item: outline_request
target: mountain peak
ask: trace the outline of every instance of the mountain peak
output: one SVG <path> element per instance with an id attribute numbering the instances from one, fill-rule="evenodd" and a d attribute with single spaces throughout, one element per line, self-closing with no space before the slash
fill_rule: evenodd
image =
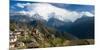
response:
<path id="1" fill-rule="evenodd" d="M 92 13 L 88 12 L 81 12 L 82 14 L 82 16 L 93 17 L 94 15 Z"/>

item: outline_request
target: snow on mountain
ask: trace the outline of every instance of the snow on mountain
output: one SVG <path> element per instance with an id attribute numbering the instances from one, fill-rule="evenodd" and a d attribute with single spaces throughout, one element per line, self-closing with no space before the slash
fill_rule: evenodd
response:
<path id="1" fill-rule="evenodd" d="M 42 19 L 47 21 L 51 18 L 55 18 L 62 21 L 66 21 L 65 22 L 69 20 L 73 22 L 77 20 L 77 19 L 82 17 L 84 15 L 89 17 L 93 17 L 94 15 L 92 13 L 88 12 L 83 12 L 71 11 L 61 8 L 59 8 L 50 4 L 46 3 L 25 3 L 27 4 L 23 3 L 19 3 L 16 5 L 22 8 L 26 7 L 24 8 L 28 9 L 28 11 L 24 11 L 24 10 L 16 12 L 13 12 L 13 14 L 21 14 L 26 15 L 33 18 L 38 19 Z M 36 15 L 37 14 L 39 15 Z"/>

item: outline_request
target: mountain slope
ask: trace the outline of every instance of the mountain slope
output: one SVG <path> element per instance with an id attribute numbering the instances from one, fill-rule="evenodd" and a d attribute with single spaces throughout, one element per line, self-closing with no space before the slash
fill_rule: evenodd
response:
<path id="1" fill-rule="evenodd" d="M 89 38 L 89 39 L 93 38 L 94 40 L 94 17 L 83 17 L 75 21 L 71 27 L 69 32 L 78 37 L 82 39 Z"/>
<path id="2" fill-rule="evenodd" d="M 38 14 L 36 14 L 32 17 L 31 17 L 24 15 L 18 15 L 10 16 L 10 20 L 18 22 L 23 22 L 28 24 L 32 26 L 35 26 L 37 22 L 37 21 L 43 24 L 44 26 L 42 27 L 46 26 L 44 27 L 50 27 L 57 30 L 57 31 L 62 32 L 66 32 L 71 34 L 81 39 L 90 38 L 94 38 L 94 17 L 83 16 L 75 21 L 76 22 L 71 22 L 70 20 L 66 20 L 66 22 L 60 20 L 56 18 L 51 18 L 47 21 L 42 19 L 40 15 Z M 40 23 L 40 25 L 39 28 L 41 25 Z M 55 16 L 54 14 L 53 16 Z M 40 17 L 40 18 L 39 19 L 39 17 Z M 55 32 L 55 31 L 54 30 L 54 32 Z"/>

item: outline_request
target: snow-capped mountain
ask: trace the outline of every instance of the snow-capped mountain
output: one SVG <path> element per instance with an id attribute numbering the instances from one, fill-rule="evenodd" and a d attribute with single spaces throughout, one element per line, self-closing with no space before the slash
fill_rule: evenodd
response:
<path id="1" fill-rule="evenodd" d="M 63 9 L 64 8 L 57 7 L 51 4 L 48 4 L 48 3 L 42 3 L 42 4 L 41 3 L 27 3 L 27 4 L 19 4 L 17 5 L 18 7 L 22 8 L 23 5 L 23 9 L 27 9 L 27 11 L 24 10 L 20 10 L 20 11 L 11 11 L 12 14 L 16 14 L 17 15 L 17 14 L 26 15 L 26 16 L 32 17 L 32 18 L 39 19 L 39 20 L 42 19 L 43 20 L 49 21 L 50 18 L 55 18 L 61 21 L 67 22 L 69 20 L 73 22 L 76 21 L 78 18 L 81 18 L 83 15 L 89 16 L 90 17 L 94 16 L 94 14 L 90 12 L 86 11 L 77 12 L 77 11 L 71 11 L 71 10 L 67 10 L 67 8 L 66 9 Z M 19 5 L 21 5 L 19 6 Z M 21 7 L 20 6 L 21 6 Z M 25 7 L 25 8 L 24 8 Z"/>
<path id="2" fill-rule="evenodd" d="M 53 12 L 48 14 L 47 15 L 46 19 L 46 18 L 39 14 L 39 13 L 35 13 L 35 14 L 33 14 L 31 17 L 29 14 L 26 14 L 24 13 L 24 14 L 23 13 L 18 13 L 18 12 L 17 13 L 13 13 L 10 15 L 11 16 L 11 19 L 20 20 L 20 19 L 22 20 L 25 21 L 25 20 L 28 21 L 28 20 L 36 19 L 36 20 L 45 20 L 45 21 L 49 21 L 51 18 L 55 18 L 56 19 L 64 22 L 68 22 L 71 21 L 72 22 L 76 21 L 77 19 L 82 18 L 83 16 L 86 16 L 86 17 L 93 17 L 93 15 L 87 12 L 85 13 L 85 12 L 83 12 L 80 14 L 80 16 L 77 16 L 77 18 L 75 20 L 74 17 L 72 18 L 72 17 L 68 17 L 67 15 L 66 17 L 62 16 Z M 87 14 L 86 13 L 87 13 Z M 89 14 L 89 15 L 88 15 Z M 13 16 L 13 17 L 12 17 Z"/>
<path id="3" fill-rule="evenodd" d="M 35 20 L 43 21 L 43 23 L 47 26 L 53 27 L 59 30 L 61 30 L 65 31 L 70 29 L 70 28 L 73 24 L 71 23 L 73 23 L 79 19 L 85 17 L 83 16 L 88 17 L 92 17 L 95 15 L 90 12 L 86 11 L 79 12 L 75 11 L 72 11 L 65 9 L 54 6 L 53 5 L 44 3 L 42 4 L 37 3 L 37 5 L 35 2 L 34 4 L 30 4 L 30 6 L 26 6 L 24 7 L 29 8 L 29 11 L 26 11 L 22 10 L 24 11 L 19 11 L 11 13 L 10 17 L 11 15 L 10 19 L 12 20 L 12 19 L 17 21 L 30 22 L 33 24 L 35 22 L 31 22 Z"/>

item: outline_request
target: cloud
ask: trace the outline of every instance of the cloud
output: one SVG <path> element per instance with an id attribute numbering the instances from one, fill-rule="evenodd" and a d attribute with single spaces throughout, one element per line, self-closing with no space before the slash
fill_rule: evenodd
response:
<path id="1" fill-rule="evenodd" d="M 27 4 L 23 3 L 17 3 L 16 6 L 22 8 L 24 8 L 26 6 L 30 6 L 32 4 L 30 3 L 25 3 Z"/>
<path id="2" fill-rule="evenodd" d="M 24 8 L 24 5 L 20 3 L 16 3 L 18 4 L 15 6 L 22 8 Z"/>
<path id="3" fill-rule="evenodd" d="M 63 21 L 71 20 L 73 22 L 79 18 L 80 18 L 84 15 L 89 16 L 93 16 L 93 14 L 89 12 L 84 12 L 70 11 L 66 9 L 60 8 L 59 8 L 47 3 L 17 3 L 16 6 L 18 6 L 18 7 L 27 9 L 30 11 L 19 11 L 19 13 L 21 13 L 25 15 L 26 14 L 30 15 L 31 18 L 35 13 L 37 13 L 42 16 L 42 18 L 45 20 L 47 20 L 52 17 L 48 17 L 48 14 L 55 13 L 56 16 L 53 17 Z"/>

